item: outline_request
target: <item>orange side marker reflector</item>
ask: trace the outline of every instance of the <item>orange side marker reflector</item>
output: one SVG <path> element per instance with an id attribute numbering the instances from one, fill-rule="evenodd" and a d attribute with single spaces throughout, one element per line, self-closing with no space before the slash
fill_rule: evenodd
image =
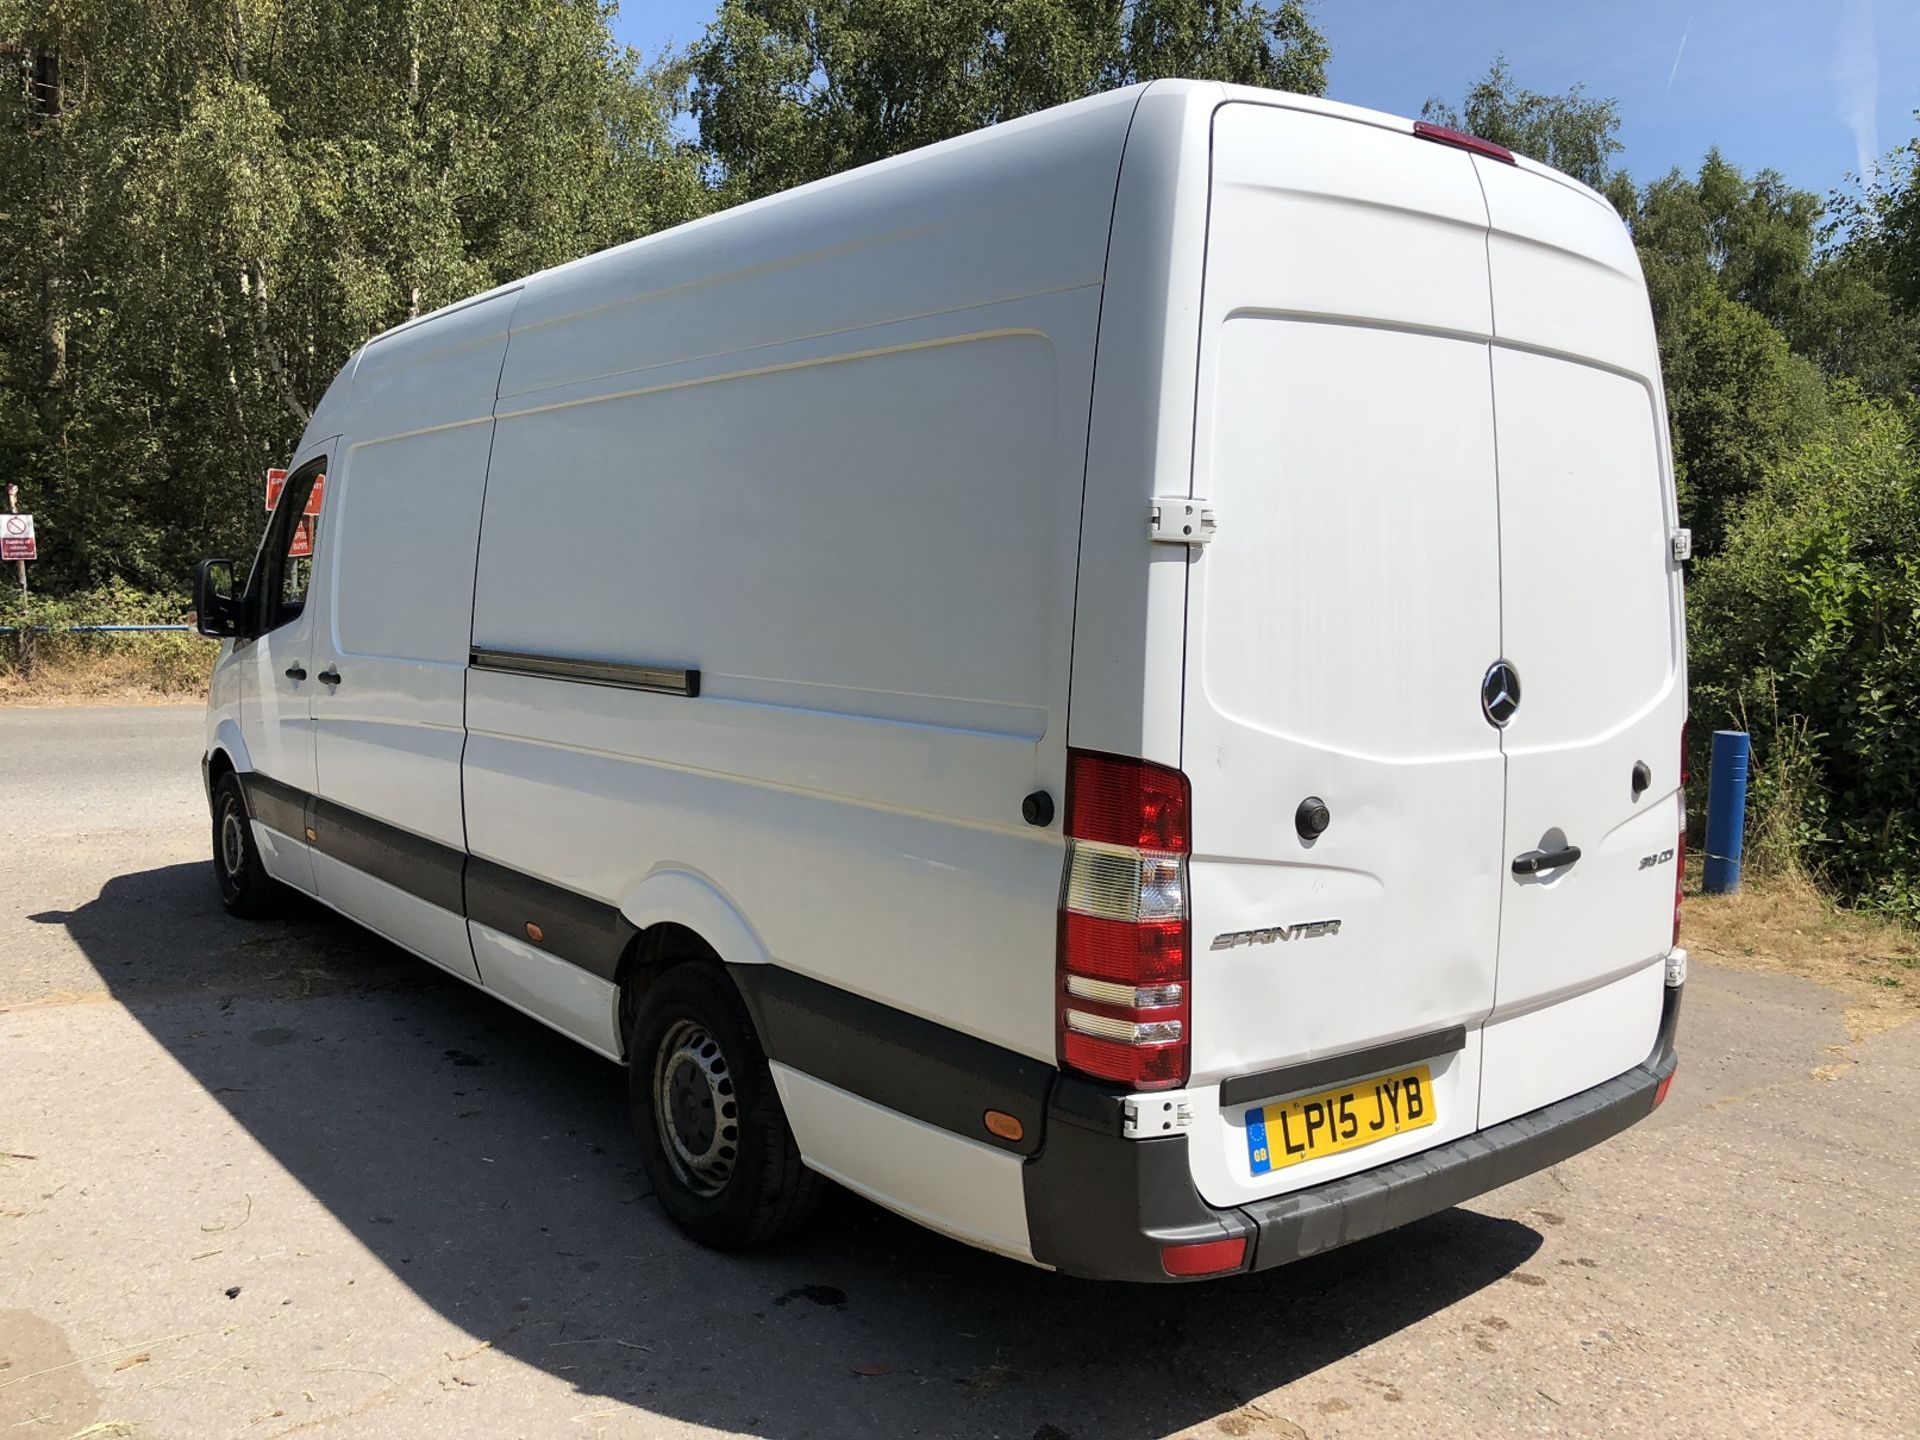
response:
<path id="1" fill-rule="evenodd" d="M 542 942 L 544 938 L 544 933 L 541 927 L 530 921 L 525 924 L 525 932 L 529 940 L 537 944 Z"/>
<path id="2" fill-rule="evenodd" d="M 1002 1139 L 1015 1142 L 1020 1141 L 1024 1135 L 1024 1126 L 1018 1118 L 1010 1114 L 995 1110 L 987 1110 L 984 1115 L 984 1123 L 989 1132 Z"/>
<path id="3" fill-rule="evenodd" d="M 317 841 L 317 832 L 313 827 L 308 827 L 305 832 L 307 841 L 311 843 Z"/>

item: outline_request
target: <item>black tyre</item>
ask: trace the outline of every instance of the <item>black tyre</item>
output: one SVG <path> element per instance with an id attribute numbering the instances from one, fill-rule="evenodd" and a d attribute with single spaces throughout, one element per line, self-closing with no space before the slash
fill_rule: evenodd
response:
<path id="1" fill-rule="evenodd" d="M 691 961 L 668 970 L 643 994 L 629 1039 L 629 1085 L 632 1116 L 653 1191 L 672 1220 L 697 1241 L 719 1250 L 738 1251 L 769 1241 L 805 1222 L 817 1205 L 825 1182 L 804 1165 L 781 1107 L 768 1064 L 741 999 L 724 972 L 714 965 Z"/>
<path id="2" fill-rule="evenodd" d="M 212 834 L 214 867 L 223 906 L 231 914 L 247 918 L 260 918 L 277 912 L 284 899 L 284 891 L 265 871 L 251 828 L 244 792 L 236 773 L 228 771 L 214 785 L 212 800 Z"/>

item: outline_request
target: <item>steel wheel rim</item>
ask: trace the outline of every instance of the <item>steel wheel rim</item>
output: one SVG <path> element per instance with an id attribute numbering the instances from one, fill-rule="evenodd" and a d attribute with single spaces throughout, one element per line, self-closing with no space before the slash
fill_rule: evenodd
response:
<path id="1" fill-rule="evenodd" d="M 235 802 L 229 798 L 222 806 L 220 829 L 220 855 L 225 874 L 236 880 L 242 875 L 245 863 L 245 823 Z"/>
<path id="2" fill-rule="evenodd" d="M 739 1131 L 737 1096 L 725 1055 L 706 1027 L 689 1018 L 670 1024 L 656 1049 L 650 1090 L 655 1125 L 669 1164 L 682 1184 L 699 1196 L 712 1197 L 725 1188 L 737 1164 Z"/>

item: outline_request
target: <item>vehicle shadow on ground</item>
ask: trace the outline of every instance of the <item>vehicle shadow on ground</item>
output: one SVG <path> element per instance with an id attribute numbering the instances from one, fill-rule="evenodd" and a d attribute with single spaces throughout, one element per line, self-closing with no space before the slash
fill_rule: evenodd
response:
<path id="1" fill-rule="evenodd" d="M 1046 1440 L 1161 1436 L 1216 1419 L 1225 1434 L 1273 1433 L 1232 1412 L 1249 1400 L 1424 1320 L 1512 1274 L 1541 1246 L 1527 1225 L 1456 1209 L 1389 1236 L 1277 1271 L 1195 1286 L 1138 1287 L 1078 1282 L 976 1252 L 843 1194 L 805 1235 L 747 1257 L 715 1256 L 680 1237 L 649 1198 L 628 1131 L 622 1070 L 317 907 L 300 903 L 289 919 L 248 925 L 221 914 L 203 863 L 124 874 L 79 910 L 32 917 L 65 926 L 129 1011 L 252 1136 L 398 1278 L 477 1341 L 567 1380 L 586 1398 L 625 1402 L 667 1418 L 768 1437 L 986 1434 Z M 1399 1398 L 1384 1382 L 1350 1400 Z"/>

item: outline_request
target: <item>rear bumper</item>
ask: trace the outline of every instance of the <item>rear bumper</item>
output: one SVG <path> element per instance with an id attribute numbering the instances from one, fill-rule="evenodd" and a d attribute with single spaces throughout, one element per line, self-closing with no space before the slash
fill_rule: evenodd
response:
<path id="1" fill-rule="evenodd" d="M 1675 1040 L 1683 986 L 1668 987 L 1654 1049 L 1644 1063 L 1598 1086 L 1442 1146 L 1311 1189 L 1240 1207 L 1211 1208 L 1198 1196 L 1189 1173 L 1186 1136 L 1131 1141 L 1120 1134 L 1117 1097 L 1063 1075 L 1052 1088 L 1044 1147 L 1025 1167 L 1024 1181 L 1033 1258 L 1066 1272 L 1093 1278 L 1167 1282 L 1161 1260 L 1162 1246 L 1242 1236 L 1248 1241 L 1243 1270 L 1268 1269 L 1377 1234 L 1443 1210 L 1568 1158 L 1624 1130 L 1653 1111 L 1659 1086 L 1677 1067 Z"/>

